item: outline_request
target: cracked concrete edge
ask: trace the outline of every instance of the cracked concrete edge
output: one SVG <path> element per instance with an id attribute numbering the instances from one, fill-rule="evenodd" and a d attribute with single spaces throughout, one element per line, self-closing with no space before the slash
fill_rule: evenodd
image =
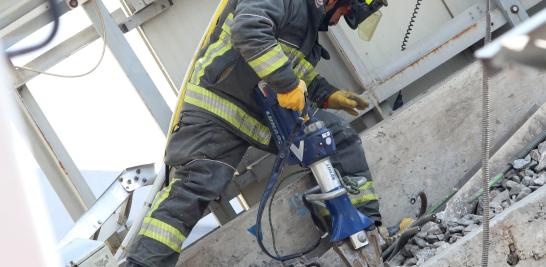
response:
<path id="1" fill-rule="evenodd" d="M 379 197 L 384 223 L 391 225 L 398 223 L 401 218 L 414 215 L 417 209 L 409 200 L 421 191 L 426 191 L 430 206 L 441 201 L 452 192 L 454 188 L 462 186 L 466 180 L 474 174 L 480 162 L 481 122 L 482 105 L 481 100 L 481 92 L 482 82 L 481 67 L 478 62 L 456 73 L 448 79 L 438 84 L 426 94 L 412 102 L 406 108 L 360 134 L 371 174 L 374 180 L 375 189 Z M 546 81 L 546 73 L 519 66 L 505 69 L 491 79 L 492 97 L 492 110 L 491 141 L 494 148 L 506 142 L 506 137 L 512 135 L 530 116 L 529 111 L 534 105 L 541 106 L 546 100 L 546 92 L 543 85 Z"/>
<path id="2" fill-rule="evenodd" d="M 507 263 L 508 258 L 511 253 L 510 247 L 512 246 L 513 250 L 513 255 L 517 255 L 520 259 L 516 266 L 546 266 L 546 215 L 546 185 L 524 199 L 518 202 L 499 215 L 493 218 L 490 225 L 491 229 L 491 240 L 489 254 L 489 266 L 512 266 Z M 482 230 L 480 229 L 470 233 L 456 243 L 442 251 L 421 266 L 447 267 L 466 266 L 479 266 L 481 262 L 482 242 Z"/>
<path id="3" fill-rule="evenodd" d="M 541 133 L 546 130 L 546 104 L 544 104 L 530 117 L 490 159 L 491 179 L 504 169 L 507 164 L 513 161 L 518 154 Z M 446 217 L 459 217 L 470 212 L 475 205 L 466 202 L 477 193 L 482 187 L 482 172 L 480 168 L 472 177 L 452 198 L 446 205 Z"/>

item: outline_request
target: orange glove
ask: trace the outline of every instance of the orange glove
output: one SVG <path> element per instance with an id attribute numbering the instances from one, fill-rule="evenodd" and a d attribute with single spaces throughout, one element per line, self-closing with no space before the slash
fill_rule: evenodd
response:
<path id="1" fill-rule="evenodd" d="M 290 91 L 286 93 L 277 93 L 277 99 L 280 106 L 289 109 L 297 111 L 303 111 L 305 104 L 305 96 L 307 89 L 305 83 L 301 79 L 298 85 Z"/>
<path id="2" fill-rule="evenodd" d="M 354 116 L 358 116 L 358 112 L 354 109 L 362 110 L 366 109 L 369 105 L 367 101 L 363 98 L 354 93 L 342 90 L 340 90 L 335 92 L 329 96 L 326 104 L 326 108 L 341 110 L 343 110 L 348 113 Z"/>

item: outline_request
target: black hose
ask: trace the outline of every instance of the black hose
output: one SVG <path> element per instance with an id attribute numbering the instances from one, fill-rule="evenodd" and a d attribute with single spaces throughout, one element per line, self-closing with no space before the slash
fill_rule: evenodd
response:
<path id="1" fill-rule="evenodd" d="M 312 193 L 305 192 L 302 197 L 302 201 L 304 205 L 309 211 L 313 222 L 320 232 L 321 236 L 328 231 L 328 227 L 327 225 L 321 217 L 317 213 L 315 208 L 311 202 L 306 199 L 306 196 Z M 320 188 L 317 189 L 320 190 Z"/>
<path id="2" fill-rule="evenodd" d="M 417 217 L 418 218 L 422 217 L 426 212 L 427 206 L 428 206 L 428 202 L 427 197 L 424 191 L 420 191 L 418 194 L 418 198 L 420 199 L 420 209 L 418 214 Z M 416 200 L 417 199 L 413 198 L 411 200 L 411 204 L 415 204 Z"/>
<path id="3" fill-rule="evenodd" d="M 273 191 L 268 207 L 268 218 L 269 224 L 271 231 L 271 235 L 272 243 L 275 254 L 276 252 L 276 257 L 280 255 L 277 249 L 276 243 L 275 232 L 273 227 L 272 216 L 272 205 L 275 199 L 276 194 L 281 186 L 284 182 L 290 180 L 290 178 L 294 177 L 299 174 L 308 174 L 310 170 L 304 169 L 303 169 L 290 174 L 285 177 L 279 182 L 278 183 Z M 320 242 L 320 239 L 316 242 Z"/>
<path id="4" fill-rule="evenodd" d="M 421 229 L 420 227 L 413 227 L 408 229 L 401 234 L 400 238 L 397 239 L 395 243 L 392 244 L 382 255 L 383 259 L 387 261 L 390 261 L 407 243 L 412 237 L 418 233 Z M 385 253 L 389 251 L 391 251 L 389 254 Z M 393 247 L 392 249 L 390 248 Z"/>
<path id="5" fill-rule="evenodd" d="M 29 53 L 42 48 L 51 42 L 56 35 L 58 31 L 59 25 L 60 10 L 55 0 L 48 0 L 50 8 L 49 10 L 51 17 L 53 20 L 53 27 L 46 39 L 39 43 L 31 46 L 16 50 L 12 51 L 7 51 L 6 53 L 9 58 Z"/>
<path id="6" fill-rule="evenodd" d="M 418 219 L 412 223 L 409 227 L 410 228 L 416 227 L 420 227 L 427 223 L 428 222 L 436 220 L 436 215 L 434 214 L 429 214 L 424 216 L 423 216 Z"/>
<path id="7" fill-rule="evenodd" d="M 281 147 L 274 163 L 271 177 L 266 186 L 258 207 L 256 225 L 256 236 L 258 245 L 265 254 L 271 258 L 282 262 L 301 257 L 317 248 L 320 244 L 320 239 L 310 247 L 300 252 L 288 255 L 278 256 L 272 255 L 265 247 L 262 242 L 263 236 L 261 222 L 264 210 L 268 200 L 271 195 L 283 168 L 285 159 L 290 155 L 289 147 L 292 143 L 296 135 L 301 129 L 303 125 L 303 118 L 296 123 L 296 124 L 286 141 Z"/>

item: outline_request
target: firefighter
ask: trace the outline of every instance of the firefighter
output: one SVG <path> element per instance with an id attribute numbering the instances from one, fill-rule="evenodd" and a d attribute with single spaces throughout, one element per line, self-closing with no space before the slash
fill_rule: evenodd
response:
<path id="1" fill-rule="evenodd" d="M 235 169 L 248 147 L 252 146 L 271 152 L 275 151 L 270 132 L 262 121 L 261 109 L 254 100 L 254 91 L 260 80 L 266 81 L 277 93 L 279 105 L 286 108 L 300 111 L 304 108 L 305 95 L 320 108 L 343 110 L 355 116 L 369 105 L 364 99 L 350 92 L 338 89 L 317 73 L 314 68 L 321 57 L 328 58 L 328 53 L 318 42 L 318 33 L 338 23 L 342 16 L 352 29 L 356 29 L 361 22 L 381 6 L 383 2 L 372 0 L 228 0 L 208 42 L 199 53 L 186 89 L 180 120 L 171 135 L 167 145 L 165 162 L 170 168 L 170 184 L 156 195 L 151 208 L 144 220 L 138 236 L 128 255 L 128 266 L 158 267 L 175 266 L 178 259 L 182 244 L 211 201 L 217 199 L 233 176 Z M 360 139 L 355 130 L 344 124 L 333 114 L 322 111 L 318 115 L 333 133 L 337 149 L 331 160 L 342 176 L 367 177 L 368 181 L 362 186 L 360 195 L 352 200 L 355 206 L 379 225 L 381 221 L 378 200 L 374 191 Z"/>

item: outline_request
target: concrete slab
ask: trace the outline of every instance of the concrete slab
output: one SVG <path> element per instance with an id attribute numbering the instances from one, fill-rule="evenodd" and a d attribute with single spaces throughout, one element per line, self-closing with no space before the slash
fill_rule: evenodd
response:
<path id="1" fill-rule="evenodd" d="M 182 253 L 177 267 L 216 266 L 283 266 L 278 262 L 272 260 L 260 250 L 255 237 L 249 229 L 255 225 L 257 209 L 253 208 L 186 249 Z M 313 224 L 308 212 L 301 201 L 301 193 L 311 186 L 310 177 L 300 179 L 284 188 L 277 193 L 272 207 L 273 223 L 275 230 L 276 242 L 279 253 L 283 255 L 297 252 L 312 245 L 318 238 L 318 233 Z M 272 242 L 266 209 L 263 219 L 264 244 L 273 254 Z"/>
<path id="2" fill-rule="evenodd" d="M 429 93 L 374 127 L 361 134 L 368 161 L 375 183 L 376 189 L 381 199 L 381 209 L 387 223 L 394 224 L 401 218 L 412 214 L 418 208 L 411 205 L 409 200 L 422 189 L 428 194 L 429 205 L 442 199 L 463 179 L 468 179 L 477 170 L 472 170 L 480 163 L 481 121 L 481 97 L 482 77 L 480 63 L 475 63 L 457 73 Z M 503 143 L 528 117 L 529 110 L 535 105 L 541 106 L 546 100 L 546 91 L 543 87 L 546 82 L 546 73 L 517 66 L 508 68 L 491 79 L 492 97 L 492 144 Z"/>
<path id="3" fill-rule="evenodd" d="M 491 221 L 491 244 L 489 254 L 489 266 L 494 266 L 499 267 L 506 266 L 527 266 L 531 267 L 546 266 L 546 227 L 544 227 L 546 220 L 546 187 L 542 187 L 524 199 L 510 207 Z M 481 243 L 482 233 L 481 229 L 470 233 L 447 249 L 439 253 L 433 258 L 426 262 L 423 266 L 446 267 L 469 266 L 480 266 L 481 260 Z M 512 265 L 508 263 L 509 258 L 514 261 Z"/>
<path id="4" fill-rule="evenodd" d="M 470 177 L 474 166 L 480 162 L 481 80 L 480 66 L 475 64 L 457 74 L 430 93 L 421 98 L 382 123 L 362 134 L 364 145 L 376 186 L 376 190 L 381 198 L 381 207 L 387 223 L 391 224 L 403 216 L 409 215 L 418 208 L 410 205 L 408 200 L 421 190 L 426 191 L 432 202 L 442 199 L 461 179 Z M 255 207 L 209 235 L 199 242 L 183 251 L 178 266 L 274 266 L 279 265 L 261 252 L 254 237 L 248 230 L 255 223 L 256 213 Z M 493 143 L 503 143 L 529 116 L 529 111 L 535 105 L 541 106 L 546 100 L 546 91 L 542 88 L 546 81 L 546 73 L 529 69 L 511 68 L 501 73 L 492 79 L 491 86 L 493 90 L 493 136 Z M 273 207 L 274 224 L 276 228 L 277 244 L 282 255 L 310 245 L 317 237 L 317 233 L 301 203 L 297 204 L 298 194 L 310 186 L 308 179 L 301 179 L 279 191 Z M 271 239 L 265 216 L 264 223 L 266 246 L 271 250 Z M 329 262 L 336 262 L 335 256 L 331 255 Z"/>
<path id="5" fill-rule="evenodd" d="M 542 105 L 527 121 L 490 159 L 491 177 L 492 178 L 501 171 L 509 163 L 513 162 L 522 150 L 546 129 L 546 105 Z M 446 205 L 446 217 L 459 217 L 465 214 L 472 212 L 471 209 L 475 206 L 467 201 L 476 194 L 482 187 L 482 172 L 481 168 L 453 197 Z"/>

